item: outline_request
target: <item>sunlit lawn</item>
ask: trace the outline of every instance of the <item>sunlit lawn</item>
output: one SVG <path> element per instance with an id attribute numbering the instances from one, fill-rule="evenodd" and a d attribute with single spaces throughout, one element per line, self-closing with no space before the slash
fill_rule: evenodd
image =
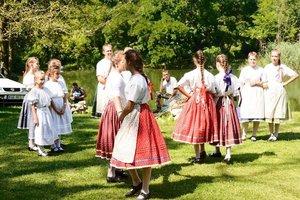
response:
<path id="1" fill-rule="evenodd" d="M 175 122 L 170 117 L 164 117 L 158 120 L 160 126 L 166 140 L 172 160 L 171 164 L 153 169 L 152 178 L 150 189 L 152 199 L 267 199 L 300 199 L 300 112 L 293 113 L 294 121 L 281 125 L 281 133 L 277 142 L 268 142 L 268 133 L 266 124 L 262 122 L 258 135 L 258 142 L 248 140 L 241 145 L 233 148 L 233 165 L 227 165 L 221 162 L 222 158 L 218 159 L 207 158 L 205 164 L 195 165 L 189 163 L 187 159 L 193 155 L 192 145 L 177 143 L 171 140 L 170 136 Z M 73 128 L 74 132 L 70 135 L 62 138 L 67 145 L 64 153 L 48 157 L 39 157 L 36 152 L 28 152 L 27 147 L 27 131 L 16 128 L 20 107 L 0 107 L 0 131 L 1 135 L 0 148 L 0 199 L 123 199 L 130 186 L 131 182 L 112 184 L 106 183 L 107 163 L 95 157 L 95 144 L 99 119 L 90 118 L 90 114 L 74 116 Z M 206 145 L 208 153 L 214 150 L 212 146 Z"/>

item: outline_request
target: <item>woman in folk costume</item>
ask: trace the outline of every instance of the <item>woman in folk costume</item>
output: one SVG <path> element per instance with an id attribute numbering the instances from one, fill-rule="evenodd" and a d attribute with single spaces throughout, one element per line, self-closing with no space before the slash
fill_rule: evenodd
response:
<path id="1" fill-rule="evenodd" d="M 241 85 L 241 94 L 240 117 L 240 121 L 242 124 L 242 140 L 246 140 L 247 136 L 249 122 L 253 121 L 253 130 L 251 138 L 251 141 L 256 141 L 256 137 L 257 131 L 259 127 L 260 121 L 264 121 L 264 94 L 262 78 L 263 74 L 263 68 L 257 66 L 257 62 L 258 56 L 256 52 L 250 52 L 248 55 L 248 66 L 243 67 L 240 74 L 239 81 Z"/>
<path id="2" fill-rule="evenodd" d="M 204 65 L 206 61 L 206 59 L 202 51 L 198 50 L 194 55 L 193 60 L 197 68 L 185 74 L 178 83 L 177 89 L 183 94 L 189 98 L 183 109 L 180 114 L 175 126 L 172 136 L 173 140 L 186 143 L 193 144 L 195 152 L 195 158 L 190 159 L 192 163 L 202 163 L 206 156 L 205 148 L 204 144 L 218 142 L 218 127 L 215 103 L 214 102 L 213 95 L 215 92 L 215 84 L 214 77 L 211 73 L 204 69 Z M 193 91 L 192 96 L 184 90 L 184 87 L 190 87 Z M 201 148 L 200 150 L 199 145 Z"/>
<path id="3" fill-rule="evenodd" d="M 140 193 L 137 199 L 142 200 L 150 197 L 149 187 L 151 175 L 151 167 L 153 166 L 162 165 L 170 162 L 170 159 L 165 141 L 157 123 L 147 103 L 149 99 L 149 94 L 147 82 L 148 80 L 143 71 L 143 61 L 138 51 L 132 49 L 125 52 L 126 68 L 133 74 L 125 88 L 125 94 L 127 102 L 120 116 L 122 123 L 121 127 L 117 134 L 114 147 L 111 161 L 111 165 L 117 168 L 128 169 L 132 180 L 132 189 L 124 196 L 132 196 L 139 192 Z M 137 172 L 140 167 L 143 172 L 143 180 L 141 180 Z"/>
<path id="4" fill-rule="evenodd" d="M 265 86 L 264 94 L 265 102 L 265 119 L 269 124 L 269 128 L 270 136 L 269 141 L 276 141 L 278 138 L 279 129 L 280 125 L 280 120 L 284 119 L 286 118 L 287 102 L 287 96 L 286 91 L 284 87 L 293 81 L 298 78 L 298 74 L 293 70 L 284 64 L 282 64 L 280 58 L 281 54 L 278 49 L 271 50 L 271 59 L 272 63 L 269 64 L 264 67 L 263 78 Z M 286 81 L 283 80 L 285 76 L 291 77 Z"/>
<path id="5" fill-rule="evenodd" d="M 28 129 L 28 142 L 29 140 L 28 149 L 30 151 L 37 151 L 38 149 L 39 148 L 35 145 L 34 138 L 34 127 L 35 127 L 33 122 L 31 104 L 27 101 L 28 93 L 24 98 L 22 105 L 22 107 L 19 118 L 18 125 L 17 127 L 20 129 Z M 39 62 L 38 58 L 34 57 L 29 57 L 27 60 L 25 67 L 25 71 L 23 77 L 23 83 L 28 91 L 30 91 L 34 86 L 34 74 L 39 68 Z"/>
<path id="6" fill-rule="evenodd" d="M 216 65 L 219 72 L 215 77 L 216 91 L 216 105 L 218 122 L 219 138 L 219 142 L 215 143 L 216 147 L 216 151 L 208 156 L 215 157 L 221 157 L 220 147 L 226 147 L 226 155 L 223 161 L 227 163 L 231 162 L 231 147 L 238 144 L 242 143 L 239 120 L 233 100 L 233 96 L 237 96 L 239 87 L 238 78 L 232 74 L 232 70 L 229 69 L 227 58 L 225 55 L 222 54 L 217 56 L 216 61 Z"/>
<path id="7" fill-rule="evenodd" d="M 107 79 L 105 89 L 109 100 L 103 112 L 99 126 L 98 133 L 98 137 L 96 147 L 96 156 L 105 159 L 110 160 L 112 155 L 114 144 L 115 138 L 120 127 L 121 123 L 119 119 L 119 115 L 121 114 L 126 100 L 125 97 L 125 82 L 121 74 L 125 69 L 125 55 L 123 51 L 116 51 L 112 57 L 113 67 Z M 121 182 L 124 175 L 123 173 L 120 177 L 119 175 L 120 171 L 116 171 L 114 166 L 113 168 L 109 163 L 107 178 L 107 182 Z"/>

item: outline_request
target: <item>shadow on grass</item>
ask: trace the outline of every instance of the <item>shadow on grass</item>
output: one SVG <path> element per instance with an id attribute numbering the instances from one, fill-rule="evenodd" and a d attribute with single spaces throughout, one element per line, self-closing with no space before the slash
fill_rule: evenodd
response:
<path id="1" fill-rule="evenodd" d="M 46 183 L 39 183 L 37 184 L 25 182 L 20 182 L 14 183 L 10 183 L 11 185 L 14 189 L 13 191 L 6 191 L 4 194 L 3 199 L 59 199 L 70 198 L 77 193 L 87 192 L 87 191 L 100 193 L 101 190 L 108 190 L 112 186 L 97 184 L 83 185 L 79 185 L 70 187 L 66 187 L 62 185 L 57 184 L 55 181 L 53 181 Z M 102 194 L 100 198 L 104 197 L 106 196 Z M 47 188 L 47 192 L 45 194 L 45 188 Z M 106 199 L 109 199 L 109 196 L 107 196 Z"/>
<path id="2" fill-rule="evenodd" d="M 300 133 L 294 132 L 281 132 L 280 134 L 279 132 L 278 141 L 287 141 L 296 140 L 300 140 Z M 257 136 L 257 140 L 263 140 L 268 141 L 268 140 L 270 136 L 271 135 L 265 135 L 261 136 Z"/>

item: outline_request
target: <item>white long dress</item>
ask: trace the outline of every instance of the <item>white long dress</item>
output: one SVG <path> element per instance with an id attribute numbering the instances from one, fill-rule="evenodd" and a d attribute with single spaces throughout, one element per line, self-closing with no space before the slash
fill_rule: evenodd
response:
<path id="1" fill-rule="evenodd" d="M 262 87 L 256 86 L 250 86 L 254 83 L 258 81 L 261 82 L 262 80 L 263 72 L 263 68 L 262 68 L 258 66 L 255 67 L 247 66 L 242 69 L 240 74 L 239 81 L 241 85 L 241 94 L 242 98 L 240 108 L 240 121 L 242 122 L 257 121 L 263 121 L 264 119 L 264 114 L 265 110 L 264 105 L 264 91 Z"/>
<path id="2" fill-rule="evenodd" d="M 71 124 L 73 120 L 72 115 L 70 109 L 70 108 L 67 104 L 66 108 L 65 113 L 62 115 L 57 114 L 54 110 L 55 109 L 51 109 L 51 111 L 54 123 L 55 130 L 56 130 L 58 135 L 62 135 L 69 134 L 73 131 L 72 130 Z M 65 93 L 69 93 L 64 83 L 60 81 L 54 81 L 50 80 L 45 83 L 45 87 L 49 89 L 51 93 L 51 98 L 55 105 L 57 109 L 62 109 L 64 105 L 64 97 Z"/>
<path id="3" fill-rule="evenodd" d="M 39 123 L 39 125 L 34 127 L 34 136 L 35 144 L 40 145 L 50 145 L 54 144 L 54 142 L 58 137 L 56 133 L 53 129 L 53 121 L 51 113 L 49 107 L 51 103 L 50 92 L 47 88 L 42 89 L 32 88 L 28 95 L 28 101 L 30 105 L 35 105 L 36 110 Z"/>
<path id="4" fill-rule="evenodd" d="M 279 65 L 276 66 L 271 63 L 267 65 L 266 65 L 264 69 L 263 76 L 263 81 L 267 82 L 268 87 L 269 88 L 264 90 L 265 107 L 265 117 L 267 122 L 281 123 L 280 122 L 280 120 L 282 120 L 286 118 L 287 104 L 287 96 L 286 91 L 282 84 L 283 78 L 286 76 L 292 77 L 297 75 L 297 73 L 293 70 L 283 64 Z"/>
<path id="5" fill-rule="evenodd" d="M 104 110 L 104 107 L 105 105 L 108 101 L 107 95 L 105 91 L 105 85 L 99 82 L 98 81 L 97 92 L 97 101 L 96 112 L 102 114 Z M 101 76 L 105 78 L 107 78 L 110 72 L 112 65 L 112 64 L 111 60 L 105 58 L 103 59 L 97 63 L 96 70 L 96 77 Z"/>

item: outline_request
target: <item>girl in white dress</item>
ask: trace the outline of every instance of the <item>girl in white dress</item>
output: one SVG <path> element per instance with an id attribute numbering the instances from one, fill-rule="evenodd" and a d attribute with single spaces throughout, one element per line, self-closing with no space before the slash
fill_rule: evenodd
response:
<path id="1" fill-rule="evenodd" d="M 287 96 L 286 91 L 284 87 L 293 81 L 298 78 L 298 74 L 293 70 L 285 65 L 286 64 L 281 64 L 280 58 L 281 54 L 278 49 L 271 50 L 271 61 L 273 62 L 265 66 L 263 74 L 263 79 L 266 89 L 264 90 L 265 106 L 265 118 L 269 125 L 270 138 L 267 140 L 272 141 L 276 141 L 278 137 L 279 130 L 280 124 L 280 119 L 284 119 L 286 117 L 287 101 Z M 287 81 L 282 80 L 286 75 L 290 77 Z"/>
<path id="2" fill-rule="evenodd" d="M 264 97 L 262 77 L 263 75 L 263 68 L 257 66 L 257 62 L 258 56 L 256 52 L 250 52 L 248 55 L 248 66 L 246 66 L 242 69 L 240 74 L 239 81 L 241 85 L 241 94 L 240 117 L 240 121 L 242 124 L 242 139 L 246 141 L 247 135 L 249 122 L 253 121 L 253 130 L 252 134 L 251 141 L 256 141 L 256 136 L 260 121 L 264 121 Z"/>
<path id="3" fill-rule="evenodd" d="M 34 140 L 38 147 L 38 152 L 40 156 L 48 156 L 44 149 L 44 145 L 52 145 L 57 138 L 57 135 L 53 129 L 53 123 L 51 114 L 49 108 L 51 104 L 50 91 L 43 86 L 45 81 L 45 73 L 42 71 L 37 71 L 34 76 L 35 84 L 34 88 L 29 92 L 28 97 L 28 102 L 30 103 L 33 117 L 34 127 L 35 125 L 34 132 Z"/>
<path id="4" fill-rule="evenodd" d="M 54 128 L 59 136 L 62 135 L 66 135 L 71 133 L 72 131 L 71 123 L 73 122 L 72 115 L 70 109 L 68 105 L 67 98 L 68 90 L 66 86 L 63 82 L 58 80 L 59 79 L 60 71 L 60 67 L 54 64 L 48 67 L 49 73 L 49 79 L 50 80 L 45 83 L 45 87 L 49 89 L 51 92 L 51 111 L 54 123 Z M 59 138 L 55 143 L 55 144 L 52 149 L 55 152 L 63 151 L 63 147 L 62 149 Z"/>
<path id="5" fill-rule="evenodd" d="M 24 98 L 22 105 L 22 107 L 19 118 L 18 125 L 17 127 L 20 129 L 28 129 L 28 150 L 31 151 L 37 151 L 38 149 L 34 141 L 34 127 L 31 109 L 31 103 L 30 105 L 27 99 L 28 97 L 28 93 Z M 30 91 L 34 86 L 34 74 L 39 68 L 39 62 L 38 58 L 34 57 L 29 57 L 27 60 L 25 67 L 25 71 L 23 77 L 23 83 L 28 91 Z"/>

